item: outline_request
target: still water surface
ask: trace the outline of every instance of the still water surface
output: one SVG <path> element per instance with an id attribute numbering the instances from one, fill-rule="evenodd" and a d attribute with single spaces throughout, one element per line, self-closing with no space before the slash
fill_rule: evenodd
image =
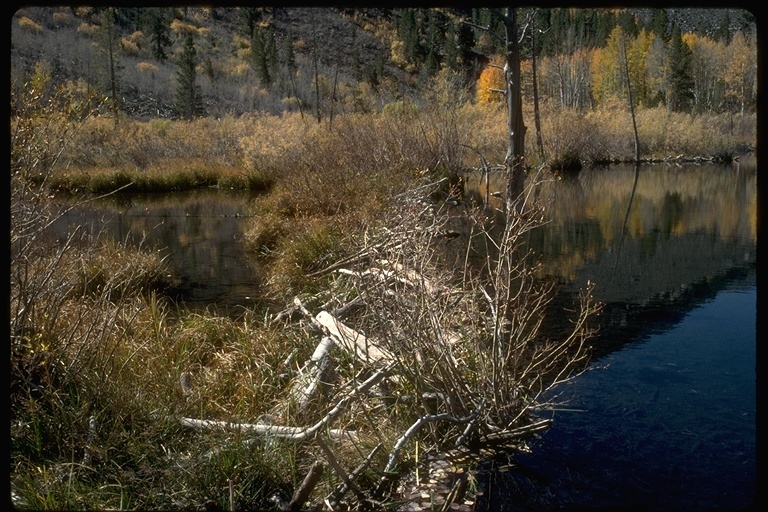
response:
<path id="1" fill-rule="evenodd" d="M 733 286 L 719 292 L 715 298 L 696 307 L 678 324 L 667 331 L 639 339 L 593 363 L 591 370 L 558 390 L 570 409 L 554 413 L 555 425 L 531 445 L 532 451 L 487 464 L 481 479 L 487 490 L 480 503 L 484 510 L 510 511 L 602 508 L 683 511 L 710 510 L 739 510 L 754 504 L 756 480 L 756 390 L 755 357 L 756 287 L 749 285 Z"/>
<path id="2" fill-rule="evenodd" d="M 598 284 L 594 296 L 604 304 L 591 370 L 558 390 L 570 407 L 588 412 L 553 412 L 555 425 L 531 445 L 532 453 L 511 455 L 487 465 L 479 480 L 485 490 L 478 505 L 481 510 L 539 510 L 635 506 L 649 510 L 714 510 L 737 509 L 752 502 L 756 477 L 756 233 L 757 219 L 756 164 L 753 160 L 729 166 L 643 166 L 637 171 L 628 165 L 584 170 L 577 177 L 543 185 L 539 197 L 550 201 L 548 223 L 530 234 L 529 245 L 542 262 L 542 275 L 558 282 L 557 308 L 567 307 L 587 281 Z M 69 212 L 54 227 L 61 238 L 76 225 L 159 252 L 168 258 L 171 272 L 180 283 L 176 299 L 190 307 L 236 312 L 259 305 L 261 273 L 254 257 L 246 252 L 242 242 L 254 198 L 210 191 L 203 193 L 114 198 Z M 491 191 L 502 189 L 503 183 L 491 182 Z"/>

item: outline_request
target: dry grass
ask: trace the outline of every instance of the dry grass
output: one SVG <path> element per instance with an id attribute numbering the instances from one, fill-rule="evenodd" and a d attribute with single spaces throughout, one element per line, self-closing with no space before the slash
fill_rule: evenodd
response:
<path id="1" fill-rule="evenodd" d="M 380 444 L 384 447 L 359 482 L 368 491 L 376 486 L 384 469 L 405 468 L 417 438 L 423 450 L 441 450 L 449 443 L 486 443 L 489 437 L 529 425 L 541 393 L 583 367 L 589 316 L 596 311 L 587 290 L 576 310 L 574 330 L 549 340 L 539 332 L 551 290 L 533 279 L 535 270 L 525 266 L 525 234 L 540 223 L 542 206 L 532 202 L 506 217 L 475 213 L 455 221 L 473 236 L 458 253 L 446 251 L 447 217 L 428 202 L 430 187 L 414 188 L 439 176 L 450 177 L 477 163 L 476 149 L 491 161 L 504 157 L 504 113 L 492 106 L 459 105 L 449 79 L 430 90 L 426 109 L 399 101 L 372 115 L 339 115 L 330 127 L 296 115 L 144 122 L 90 116 L 82 90 L 73 86 L 48 95 L 48 102 L 19 101 L 12 124 L 11 269 L 11 478 L 17 504 L 33 509 L 87 508 L 193 509 L 210 498 L 227 505 L 231 483 L 237 509 L 276 508 L 270 497 L 289 498 L 314 460 L 331 460 L 314 440 L 293 441 L 247 436 L 243 432 L 220 430 L 197 432 L 181 427 L 180 416 L 236 422 L 276 421 L 283 425 L 311 425 L 340 408 L 329 427 L 357 430 L 358 440 L 330 448 L 344 468 L 351 469 Z M 170 190 L 210 185 L 261 190 L 245 239 L 256 255 L 270 264 L 270 291 L 278 302 L 300 297 L 312 313 L 337 308 L 357 299 L 366 306 L 345 320 L 390 351 L 388 386 L 351 393 L 377 372 L 341 349 L 334 354 L 335 385 L 306 411 L 288 404 L 291 379 L 317 346 L 320 332 L 308 319 L 278 325 L 269 311 L 253 310 L 238 320 L 177 309 L 162 297 L 163 262 L 152 256 L 78 232 L 68 241 L 47 241 L 46 228 L 60 213 L 47 207 L 50 185 L 66 190 L 110 191 L 130 182 L 144 190 Z M 544 137 L 548 155 L 621 156 L 627 149 L 624 125 L 616 111 L 595 113 L 545 112 Z M 640 111 L 641 138 L 660 153 L 674 142 L 691 150 L 718 145 L 712 133 L 731 127 L 714 118 L 695 118 Z M 317 504 L 337 486 L 340 477 L 330 469 L 312 497 Z M 725 146 L 752 134 L 749 118 L 736 120 Z M 28 92 L 44 94 L 43 77 Z M 345 272 L 325 271 L 339 260 Z"/>

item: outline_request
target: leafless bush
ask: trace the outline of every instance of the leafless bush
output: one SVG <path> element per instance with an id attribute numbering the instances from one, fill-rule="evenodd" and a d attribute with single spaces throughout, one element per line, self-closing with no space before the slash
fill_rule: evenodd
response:
<path id="1" fill-rule="evenodd" d="M 591 334 L 588 321 L 598 309 L 587 288 L 576 305 L 571 325 L 559 338 L 547 338 L 540 330 L 553 291 L 551 286 L 534 278 L 535 269 L 527 263 L 526 234 L 543 223 L 543 208 L 532 198 L 537 182 L 528 185 L 521 210 L 504 213 L 501 232 L 490 227 L 483 210 L 464 212 L 458 220 L 425 200 L 431 187 L 399 195 L 387 227 L 369 238 L 358 253 L 316 272 L 315 276 L 337 274 L 330 298 L 311 322 L 328 329 L 331 339 L 345 350 L 335 356 L 330 380 L 326 361 L 320 383 L 334 381 L 343 385 L 326 388 L 323 400 L 303 401 L 301 415 L 287 416 L 288 420 L 315 423 L 315 427 L 290 430 L 299 439 L 314 439 L 314 429 L 335 424 L 356 431 L 355 440 L 378 440 L 390 449 L 386 461 L 379 461 L 387 475 L 403 461 L 402 451 L 416 439 L 424 450 L 440 452 L 456 447 L 516 446 L 532 433 L 548 427 L 549 421 L 535 416 L 544 394 L 586 368 L 588 352 L 585 342 Z M 464 265 L 447 266 L 442 253 L 464 236 Z M 479 268 L 469 263 L 479 258 L 468 254 L 485 245 Z M 326 357 L 328 339 L 323 338 L 315 353 Z M 277 433 L 277 428 L 259 425 L 251 427 Z M 362 454 L 371 446 L 359 446 L 357 452 Z M 325 449 L 326 457 L 334 457 L 332 449 Z M 313 315 L 300 303 L 306 315 Z M 338 318 L 347 315 L 343 323 Z"/>
<path id="2" fill-rule="evenodd" d="M 551 286 L 533 279 L 534 270 L 526 262 L 524 235 L 542 222 L 541 206 L 529 200 L 521 213 L 508 213 L 500 239 L 480 223 L 474 224 L 472 237 L 482 238 L 490 247 L 484 268 L 472 270 L 468 265 L 459 269 L 446 268 L 439 263 L 438 250 L 444 237 L 453 235 L 446 230 L 447 216 L 434 214 L 420 203 L 412 201 L 401 208 L 394 227 L 390 232 L 391 244 L 376 252 L 376 258 L 367 267 L 353 270 L 358 291 L 369 307 L 362 321 L 363 331 L 383 342 L 397 361 L 400 378 L 395 381 L 396 394 L 413 396 L 413 418 L 445 413 L 447 418 L 467 420 L 445 422 L 448 432 L 433 430 L 435 442 L 465 443 L 501 435 L 527 425 L 542 393 L 583 367 L 587 354 L 584 341 L 589 335 L 587 320 L 596 309 L 587 289 L 583 295 L 571 331 L 559 340 L 544 340 L 538 331 L 551 296 Z"/>

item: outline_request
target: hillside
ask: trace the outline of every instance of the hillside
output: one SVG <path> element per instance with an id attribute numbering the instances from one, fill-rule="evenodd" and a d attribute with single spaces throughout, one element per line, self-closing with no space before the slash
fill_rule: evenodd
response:
<path id="1" fill-rule="evenodd" d="M 218 116 L 256 111 L 279 113 L 288 110 L 321 108 L 360 112 L 370 111 L 399 98 L 417 96 L 436 68 L 429 59 L 438 59 L 439 65 L 462 72 L 467 86 L 472 87 L 488 55 L 501 49 L 478 29 L 472 32 L 471 41 L 459 57 L 447 55 L 459 44 L 460 20 L 478 16 L 476 10 L 443 9 L 435 15 L 414 9 L 421 54 L 409 53 L 407 33 L 403 26 L 402 10 L 383 8 L 243 8 L 194 6 L 186 8 L 118 8 L 113 32 L 107 32 L 99 10 L 93 8 L 26 7 L 16 12 L 11 21 L 11 84 L 18 87 L 34 73 L 36 64 L 44 62 L 54 82 L 83 79 L 87 87 L 109 93 L 113 81 L 119 91 L 120 110 L 139 118 L 173 118 L 179 58 L 186 33 L 194 35 L 197 79 L 206 115 Z M 755 24 L 750 12 L 735 9 L 666 9 L 667 25 L 714 36 L 725 25 L 730 32 Z M 612 10 L 608 23 L 622 23 L 626 13 L 637 26 L 654 22 L 652 9 Z M 156 44 L 162 34 L 168 39 L 162 49 L 166 58 L 157 57 Z M 264 43 L 262 68 L 253 46 Z M 160 16 L 162 32 L 152 23 L 155 15 Z M 114 44 L 111 62 L 108 51 L 110 36 Z M 563 45 L 557 39 L 548 46 L 556 48 Z M 268 81 L 262 74 L 268 69 Z M 110 62 L 116 66 L 111 74 Z"/>

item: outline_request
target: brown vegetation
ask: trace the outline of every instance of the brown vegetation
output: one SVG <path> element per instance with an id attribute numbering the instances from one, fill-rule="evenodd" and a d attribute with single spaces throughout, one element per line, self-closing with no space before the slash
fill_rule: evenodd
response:
<path id="1" fill-rule="evenodd" d="M 393 504 L 399 497 L 392 487 L 399 473 L 418 463 L 420 453 L 500 444 L 509 449 L 545 425 L 532 415 L 545 391 L 578 373 L 587 362 L 591 315 L 598 311 L 587 288 L 575 310 L 573 329 L 556 340 L 539 332 L 552 288 L 534 279 L 536 269 L 526 266 L 525 236 L 542 221 L 542 206 L 527 195 L 519 210 L 493 215 L 479 203 L 458 223 L 471 232 L 472 245 L 448 252 L 451 218 L 434 199 L 455 193 L 463 172 L 477 165 L 478 154 L 495 164 L 506 153 L 506 113 L 499 105 L 471 103 L 453 73 L 439 73 L 419 103 L 405 99 L 385 102 L 363 88 L 348 92 L 366 113 L 324 115 L 320 123 L 304 113 L 232 115 L 188 121 L 140 120 L 106 114 L 88 86 L 80 81 L 51 86 L 49 67 L 42 63 L 11 105 L 11 477 L 15 505 L 38 509 L 85 508 L 195 509 L 210 499 L 242 509 L 278 508 L 293 499 L 295 508 L 331 501 L 349 508 Z M 200 187 L 257 191 L 245 242 L 268 267 L 269 308 L 253 308 L 237 320 L 182 310 L 163 296 L 167 271 L 156 255 L 101 241 L 98 234 L 76 230 L 64 241 L 46 239 L 47 227 L 62 214 L 50 196 L 67 193 L 84 202 L 99 194 L 179 190 Z M 637 124 L 648 155 L 732 153 L 755 144 L 755 116 L 704 117 L 640 108 Z M 634 154 L 625 111 L 617 107 L 584 112 L 544 105 L 542 116 L 546 159 L 570 156 L 588 161 L 626 158 Z M 547 176 L 545 163 L 531 157 L 527 192 Z M 300 490 L 303 477 L 320 465 L 327 476 Z M 176 25 L 177 29 L 200 31 L 193 24 Z"/>

